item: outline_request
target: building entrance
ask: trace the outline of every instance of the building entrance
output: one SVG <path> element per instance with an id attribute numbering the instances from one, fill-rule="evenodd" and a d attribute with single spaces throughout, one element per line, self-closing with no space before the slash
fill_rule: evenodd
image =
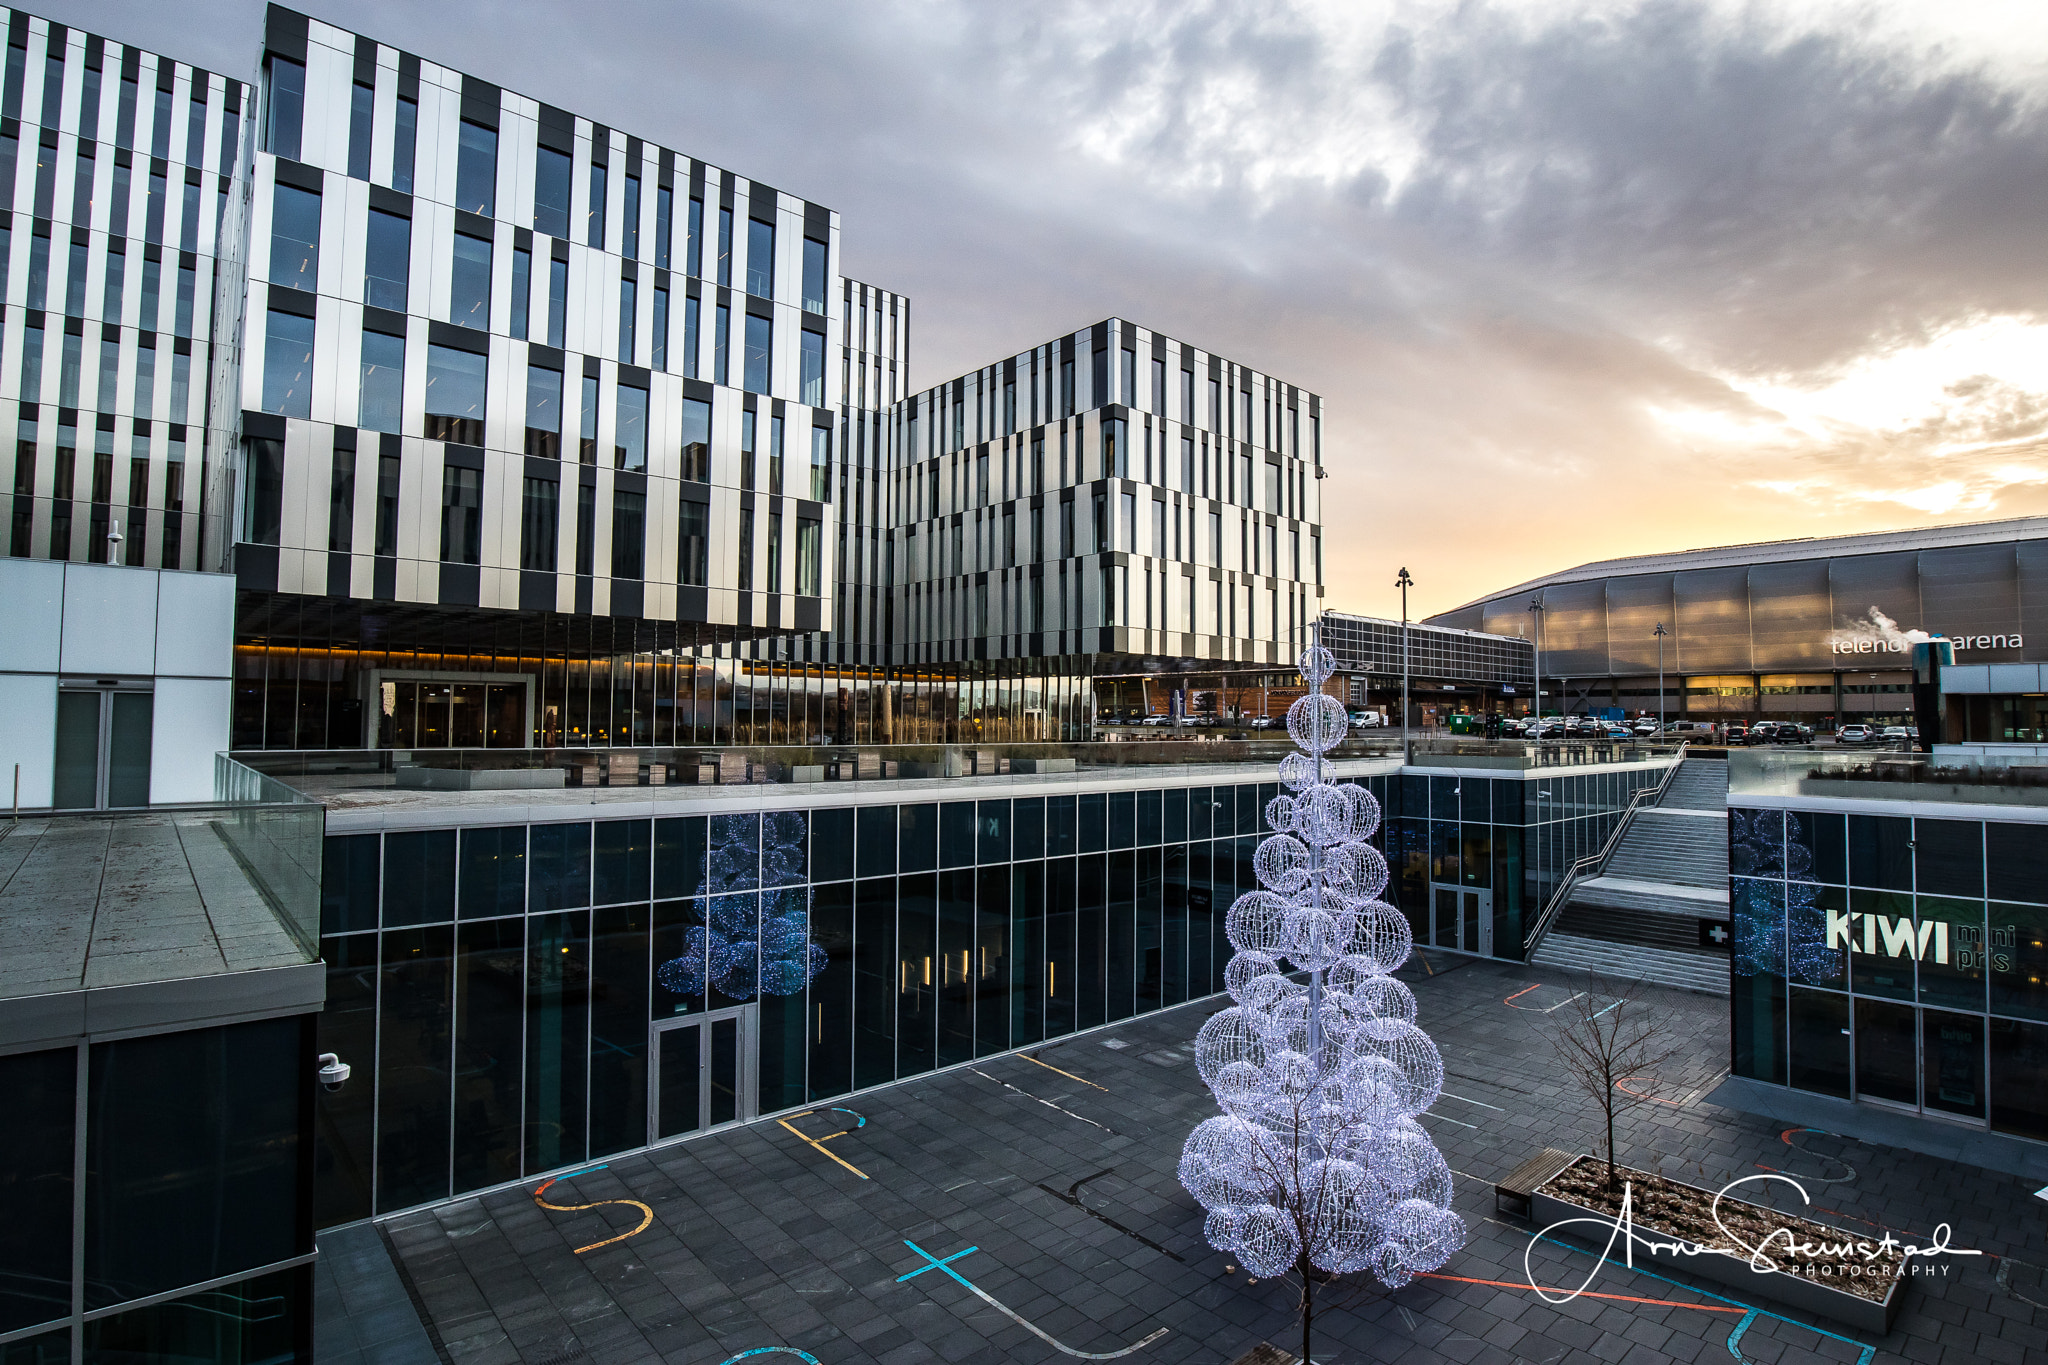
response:
<path id="1" fill-rule="evenodd" d="M 153 693 L 147 686 L 109 682 L 73 686 L 68 680 L 59 687 L 52 805 L 59 809 L 93 809 L 140 807 L 149 805 L 153 727 Z"/>
<path id="2" fill-rule="evenodd" d="M 685 1018 L 657 1022 L 652 1029 L 656 1091 L 650 1109 L 650 1143 L 667 1140 L 755 1118 L 757 1006 L 750 1004 Z"/>
<path id="3" fill-rule="evenodd" d="M 1493 951 L 1492 936 L 1491 891 L 1487 889 L 1441 884 L 1431 884 L 1432 912 L 1431 943 L 1436 946 L 1491 956 Z"/>

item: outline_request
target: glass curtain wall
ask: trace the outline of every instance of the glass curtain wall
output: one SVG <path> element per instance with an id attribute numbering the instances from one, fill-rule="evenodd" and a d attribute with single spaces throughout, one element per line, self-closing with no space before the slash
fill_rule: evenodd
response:
<path id="1" fill-rule="evenodd" d="M 1735 937 L 1731 1043 L 1735 1074 L 1815 1092 L 1934 1113 L 2037 1139 L 2048 1139 L 2048 896 L 2048 825 L 1738 807 L 1730 810 L 1731 907 Z"/>

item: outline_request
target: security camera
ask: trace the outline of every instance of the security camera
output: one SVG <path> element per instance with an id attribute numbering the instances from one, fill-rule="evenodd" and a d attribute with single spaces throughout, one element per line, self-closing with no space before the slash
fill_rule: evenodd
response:
<path id="1" fill-rule="evenodd" d="M 335 1053 L 322 1053 L 318 1058 L 319 1067 L 318 1076 L 323 1088 L 330 1092 L 339 1092 L 351 1074 L 351 1066 L 341 1061 Z"/>

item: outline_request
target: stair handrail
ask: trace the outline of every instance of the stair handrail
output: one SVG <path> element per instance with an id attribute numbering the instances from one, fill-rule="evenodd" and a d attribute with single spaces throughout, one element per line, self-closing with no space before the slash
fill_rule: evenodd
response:
<path id="1" fill-rule="evenodd" d="M 1571 897 L 1579 882 L 1599 875 L 1619 845 L 1639 809 L 1659 804 L 1683 764 L 1688 743 L 1681 740 L 1673 763 L 1656 785 L 1639 789 L 1631 797 L 1614 829 L 1597 852 L 1580 858 L 1570 865 L 1524 937 L 1523 960 L 1527 961 Z"/>

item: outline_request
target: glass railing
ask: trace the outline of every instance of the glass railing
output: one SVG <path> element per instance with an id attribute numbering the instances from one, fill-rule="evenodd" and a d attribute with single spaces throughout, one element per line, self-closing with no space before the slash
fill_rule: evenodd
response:
<path id="1" fill-rule="evenodd" d="M 2048 806 L 2048 768 L 1971 765 L 1940 756 L 1860 752 L 1841 753 L 1780 750 L 1733 750 L 1728 755 L 1728 790 L 1731 798 L 1746 796 L 1809 796 L 1845 799 L 1896 799 L 1929 802 Z"/>
<path id="2" fill-rule="evenodd" d="M 207 819 L 288 932 L 310 958 L 317 957 L 325 807 L 267 773 L 256 770 L 224 754 L 216 754 L 214 807 L 181 808 L 178 814 Z"/>
<path id="3" fill-rule="evenodd" d="M 294 781 L 315 798 L 356 789 L 476 790 L 563 787 L 675 786 L 1018 777 L 1159 767 L 1271 767 L 1295 749 L 1284 731 L 1257 737 L 1189 741 L 1132 739 L 1083 743 L 895 745 L 569 747 L 548 749 L 461 748 L 396 750 L 242 751 L 234 757 L 254 773 Z M 1413 741 L 1414 764 L 1531 769 L 1670 761 L 1678 752 L 1677 745 L 1607 742 L 1506 742 L 1442 737 Z M 1328 754 L 1333 763 L 1400 760 L 1399 732 L 1347 738 Z"/>
<path id="4" fill-rule="evenodd" d="M 608 748 L 498 749 L 489 748 L 321 751 L 241 751 L 234 758 L 259 773 L 306 783 L 313 792 L 357 786 L 465 787 L 679 785 L 1017 776 L 1161 766 L 1273 765 L 1295 748 L 1283 731 L 1269 738 L 1185 742 L 1136 740 L 990 745 L 643 746 Z M 1396 736 L 1346 741 L 1329 755 L 1335 761 L 1399 758 L 1401 744 Z"/>

